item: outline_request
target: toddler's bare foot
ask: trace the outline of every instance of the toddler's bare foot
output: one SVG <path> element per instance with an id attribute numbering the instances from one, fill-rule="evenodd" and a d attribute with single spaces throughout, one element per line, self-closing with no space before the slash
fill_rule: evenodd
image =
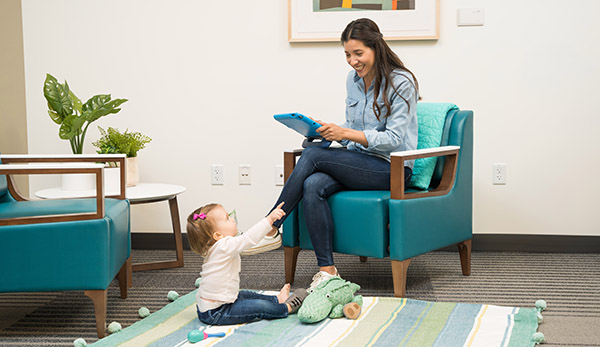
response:
<path id="1" fill-rule="evenodd" d="M 291 284 L 287 283 L 281 289 L 278 295 L 277 294 L 278 302 L 280 303 L 284 303 L 288 298 L 290 294 L 290 285 Z"/>

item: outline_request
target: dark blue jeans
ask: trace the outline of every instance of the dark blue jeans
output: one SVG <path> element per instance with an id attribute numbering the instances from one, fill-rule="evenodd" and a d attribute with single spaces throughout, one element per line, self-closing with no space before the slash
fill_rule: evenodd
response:
<path id="1" fill-rule="evenodd" d="M 293 171 L 286 183 L 274 207 L 285 201 L 283 208 L 287 216 L 297 205 L 302 198 L 306 226 L 310 235 L 317 259 L 318 267 L 334 265 L 332 245 L 333 241 L 333 222 L 327 199 L 336 192 L 343 190 L 390 190 L 390 163 L 382 158 L 342 148 L 309 147 L 304 150 Z M 405 167 L 405 183 L 409 183 L 413 172 L 409 167 Z M 283 222 L 284 218 L 272 224 L 278 229 Z"/>
<path id="2" fill-rule="evenodd" d="M 259 319 L 269 319 L 284 318 L 288 316 L 287 304 L 280 304 L 277 297 L 273 295 L 265 295 L 253 291 L 241 290 L 238 295 L 238 298 L 232 303 L 223 305 L 217 308 L 204 312 L 200 312 L 197 308 L 198 317 L 201 322 L 212 325 L 231 325 L 244 323 Z"/>

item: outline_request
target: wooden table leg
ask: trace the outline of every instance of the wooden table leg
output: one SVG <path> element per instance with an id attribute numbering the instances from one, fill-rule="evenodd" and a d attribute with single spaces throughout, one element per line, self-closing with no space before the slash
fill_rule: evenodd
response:
<path id="1" fill-rule="evenodd" d="M 184 266 L 182 237 L 178 207 L 177 199 L 176 196 L 168 200 L 169 204 L 175 244 L 176 250 L 176 260 L 153 262 L 133 264 L 133 271 L 140 271 L 160 269 L 171 268 L 176 268 Z"/>
<path id="2" fill-rule="evenodd" d="M 169 200 L 170 211 L 171 215 L 172 223 L 174 234 L 174 238 L 176 246 L 176 256 L 178 267 L 184 267 L 183 251 L 182 236 L 178 206 L 176 197 Z"/>

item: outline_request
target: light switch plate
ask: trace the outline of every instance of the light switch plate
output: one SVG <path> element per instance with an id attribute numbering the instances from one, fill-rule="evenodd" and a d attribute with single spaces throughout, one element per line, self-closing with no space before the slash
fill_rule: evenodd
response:
<path id="1" fill-rule="evenodd" d="M 484 26 L 484 8 L 462 8 L 457 10 L 457 26 Z"/>

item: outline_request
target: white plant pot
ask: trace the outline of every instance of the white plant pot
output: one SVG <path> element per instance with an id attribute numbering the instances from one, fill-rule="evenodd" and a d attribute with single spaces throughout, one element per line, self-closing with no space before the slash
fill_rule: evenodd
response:
<path id="1" fill-rule="evenodd" d="M 80 191 L 95 190 L 96 187 L 95 174 L 61 174 L 61 189 L 67 191 Z M 104 172 L 104 184 L 105 194 L 118 194 L 120 191 L 120 168 L 116 167 L 105 167 Z"/>
<path id="2" fill-rule="evenodd" d="M 95 174 L 61 174 L 61 189 L 67 191 L 74 191 L 95 190 Z"/>
<path id="3" fill-rule="evenodd" d="M 127 170 L 126 175 L 126 182 L 128 187 L 136 186 L 139 182 L 138 157 L 129 157 L 125 159 L 127 160 L 126 167 Z"/>
<path id="4" fill-rule="evenodd" d="M 72 191 L 95 190 L 95 174 L 61 174 L 61 190 Z M 80 165 L 85 167 L 88 163 L 69 163 L 69 165 L 74 166 Z"/>
<path id="5" fill-rule="evenodd" d="M 120 194 L 120 168 L 116 167 L 109 167 L 104 169 L 104 176 L 105 194 Z"/>

